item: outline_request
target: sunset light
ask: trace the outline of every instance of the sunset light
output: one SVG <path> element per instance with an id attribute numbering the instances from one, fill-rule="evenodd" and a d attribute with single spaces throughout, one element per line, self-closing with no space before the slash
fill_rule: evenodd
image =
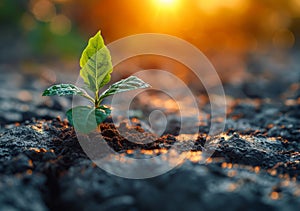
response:
<path id="1" fill-rule="evenodd" d="M 176 2 L 176 0 L 157 0 L 157 2 L 160 6 L 169 7 L 175 6 Z"/>
<path id="2" fill-rule="evenodd" d="M 0 0 L 0 210 L 81 210 L 202 210 L 281 210 L 300 211 L 300 15 L 300 0 L 84 0 Z"/>

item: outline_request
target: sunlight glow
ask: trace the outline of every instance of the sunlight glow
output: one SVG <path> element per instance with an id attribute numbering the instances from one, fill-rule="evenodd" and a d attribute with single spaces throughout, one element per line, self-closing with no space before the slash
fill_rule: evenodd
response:
<path id="1" fill-rule="evenodd" d="M 162 6 L 169 7 L 171 7 L 175 5 L 176 1 L 177 0 L 157 0 L 157 3 Z"/>
<path id="2" fill-rule="evenodd" d="M 234 11 L 241 12 L 245 10 L 243 9 L 246 9 L 249 3 L 249 0 L 225 0 L 221 1 L 217 0 L 208 0 L 210 1 L 204 0 L 199 0 L 199 8 L 203 10 L 203 12 L 210 13 L 208 14 L 213 14 L 218 12 L 223 9 L 228 9 Z"/>

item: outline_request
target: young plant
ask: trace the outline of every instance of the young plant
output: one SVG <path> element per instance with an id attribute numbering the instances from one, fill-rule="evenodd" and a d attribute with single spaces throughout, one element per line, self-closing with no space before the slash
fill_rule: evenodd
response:
<path id="1" fill-rule="evenodd" d="M 83 52 L 80 61 L 80 75 L 83 79 L 86 86 L 89 90 L 93 92 L 94 97 L 90 96 L 85 90 L 72 84 L 60 84 L 51 86 L 43 92 L 43 96 L 52 96 L 56 95 L 60 96 L 75 95 L 81 96 L 89 100 L 93 106 L 79 106 L 72 108 L 66 112 L 67 117 L 69 121 L 75 128 L 77 130 L 83 133 L 88 133 L 92 131 L 111 114 L 111 108 L 101 104 L 103 99 L 114 94 L 137 89 L 150 87 L 151 86 L 135 76 L 131 76 L 113 84 L 106 90 L 100 94 L 100 89 L 110 81 L 113 68 L 110 53 L 108 49 L 105 45 L 102 37 L 100 31 L 93 37 L 90 39 L 87 46 Z"/>

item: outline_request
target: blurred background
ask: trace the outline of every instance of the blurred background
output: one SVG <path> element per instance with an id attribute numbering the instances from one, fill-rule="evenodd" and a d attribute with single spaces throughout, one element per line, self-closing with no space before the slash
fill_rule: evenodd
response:
<path id="1" fill-rule="evenodd" d="M 64 70 L 78 75 L 79 68 L 78 61 L 89 37 L 93 36 L 97 31 L 101 30 L 107 44 L 125 36 L 149 32 L 170 34 L 181 38 L 197 46 L 211 61 L 220 75 L 223 82 L 241 82 L 248 74 L 251 69 L 255 69 L 256 73 L 262 68 L 259 63 L 263 63 L 264 69 L 269 69 L 264 63 L 272 57 L 270 64 L 277 68 L 289 62 L 292 57 L 297 57 L 300 44 L 300 0 L 275 1 L 271 0 L 169 0 L 91 0 L 87 1 L 79 0 L 1 0 L 0 5 L 0 62 L 1 66 L 19 65 L 20 69 L 30 71 L 40 71 L 37 65 L 43 65 L 53 70 L 52 75 Z M 131 61 L 138 64 L 143 68 L 159 68 L 161 63 L 165 63 L 164 59 L 144 59 L 142 63 L 140 58 Z M 180 64 L 175 64 L 169 68 L 178 69 L 177 73 L 182 73 Z M 130 62 L 126 69 L 130 69 Z M 285 69 L 291 69 L 285 65 Z M 188 78 L 188 75 L 182 77 Z"/>
<path id="2" fill-rule="evenodd" d="M 300 102 L 300 40 L 300 0 L 287 0 L 283 1 L 263 0 L 107 0 L 0 0 L 0 129 L 9 123 L 22 122 L 32 118 L 52 119 L 59 115 L 65 117 L 64 111 L 71 106 L 71 98 L 51 98 L 41 97 L 42 90 L 55 83 L 74 83 L 79 75 L 79 59 L 83 50 L 87 44 L 88 39 L 100 29 L 107 44 L 126 36 L 141 33 L 163 33 L 179 37 L 191 43 L 200 49 L 213 64 L 223 83 L 228 105 L 234 104 L 235 99 L 264 99 L 288 105 L 293 105 Z M 127 60 L 116 66 L 112 78 L 112 82 L 143 69 L 163 69 L 171 72 L 187 83 L 203 105 L 208 101 L 203 87 L 190 70 L 180 63 L 170 59 L 162 57 L 145 55 Z M 144 103 L 159 105 L 169 109 L 164 100 L 156 95 Z M 205 79 L 214 87 L 215 79 Z M 169 84 L 170 87 L 178 88 L 176 84 Z"/>

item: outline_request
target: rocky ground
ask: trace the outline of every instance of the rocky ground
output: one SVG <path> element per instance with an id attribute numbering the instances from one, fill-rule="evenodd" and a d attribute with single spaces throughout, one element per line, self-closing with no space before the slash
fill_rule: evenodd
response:
<path id="1" fill-rule="evenodd" d="M 209 124 L 199 124 L 199 133 L 195 139 L 189 140 L 188 148 L 181 148 L 190 152 L 184 163 L 167 173 L 157 177 L 141 180 L 124 179 L 110 174 L 99 168 L 92 162 L 82 149 L 75 132 L 66 121 L 56 116 L 64 117 L 64 112 L 71 104 L 71 98 L 41 98 L 40 94 L 45 86 L 41 79 L 30 74 L 21 74 L 1 67 L 0 92 L 0 122 L 1 126 L 0 139 L 0 210 L 158 210 L 298 210 L 300 206 L 300 88 L 299 80 L 300 76 L 299 68 L 292 58 L 288 66 L 277 64 L 265 56 L 264 60 L 256 57 L 249 64 L 249 77 L 240 84 L 224 84 L 228 103 L 225 131 L 217 135 L 205 146 L 215 151 L 212 157 L 207 160 L 205 164 L 201 162 L 204 144 L 206 143 Z M 180 142 L 176 129 L 176 117 L 168 127 L 168 133 L 159 138 L 147 133 L 145 139 L 153 139 L 153 143 L 142 145 L 130 141 L 139 137 L 124 138 L 118 132 L 123 126 L 129 131 L 142 131 L 143 119 L 135 119 L 136 125 L 129 128 L 124 124 L 115 127 L 108 118 L 100 127 L 102 135 L 109 146 L 123 156 L 131 156 L 136 151 L 146 155 L 164 154 L 171 147 Z M 205 98 L 205 94 L 200 92 L 199 98 Z M 283 71 L 287 68 L 291 69 L 288 73 Z M 270 74 L 266 69 L 272 70 Z M 208 105 L 202 105 L 204 109 Z"/>

